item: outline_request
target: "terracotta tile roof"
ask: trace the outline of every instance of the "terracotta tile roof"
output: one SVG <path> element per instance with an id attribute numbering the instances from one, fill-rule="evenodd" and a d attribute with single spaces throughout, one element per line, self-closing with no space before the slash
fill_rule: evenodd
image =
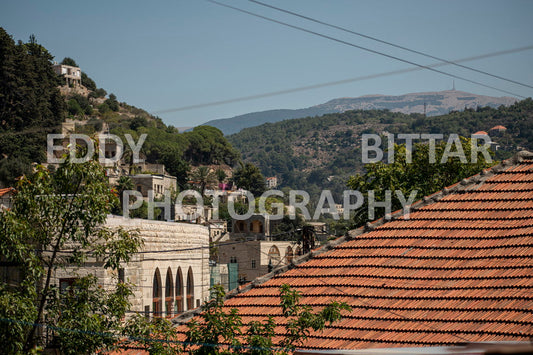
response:
<path id="1" fill-rule="evenodd" d="M 228 299 L 225 304 L 226 309 L 237 308 L 245 323 L 254 320 L 262 320 L 272 314 L 280 325 L 283 321 L 279 302 L 279 287 L 286 283 L 302 292 L 302 302 L 319 308 L 335 300 L 347 302 L 353 309 L 343 320 L 328 327 L 322 332 L 313 332 L 304 347 L 310 349 L 348 349 L 435 346 L 450 345 L 467 342 L 498 341 L 529 341 L 533 334 L 533 155 L 524 153 L 513 161 L 509 161 L 419 202 L 407 221 L 394 215 L 390 222 L 379 221 L 362 230 L 351 231 L 349 237 L 342 238 L 316 252 L 305 261 L 276 275 L 276 271 L 263 279 L 253 282 L 249 289 Z"/>
<path id="2" fill-rule="evenodd" d="M 1 197 L 10 192 L 14 190 L 14 188 L 10 187 L 6 188 L 4 188 L 0 189 L 0 197 Z"/>

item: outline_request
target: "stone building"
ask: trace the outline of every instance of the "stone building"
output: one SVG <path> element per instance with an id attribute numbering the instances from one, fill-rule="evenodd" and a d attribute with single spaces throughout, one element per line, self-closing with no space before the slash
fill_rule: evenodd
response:
<path id="1" fill-rule="evenodd" d="M 65 85 L 70 86 L 81 86 L 81 69 L 78 67 L 60 64 L 55 64 L 53 67 L 54 71 L 59 75 L 63 76 L 65 79 Z"/>
<path id="2" fill-rule="evenodd" d="M 130 176 L 135 186 L 135 189 L 140 192 L 147 199 L 149 190 L 154 190 L 154 198 L 160 198 L 164 196 L 165 191 L 171 191 L 176 190 L 177 178 L 173 176 L 166 174 L 139 174 L 135 175 Z"/>
<path id="3" fill-rule="evenodd" d="M 77 275 L 84 276 L 91 273 L 97 276 L 100 284 L 106 287 L 114 287 L 118 279 L 131 282 L 135 285 L 131 311 L 136 312 L 143 312 L 150 315 L 169 317 L 200 306 L 209 296 L 210 273 L 209 266 L 209 235 L 207 227 L 194 224 L 167 222 L 141 219 L 127 219 L 115 216 L 108 216 L 106 227 L 138 231 L 144 242 L 142 253 L 135 254 L 131 261 L 120 269 L 118 275 L 110 270 L 104 269 L 98 261 L 88 262 L 82 267 L 69 267 L 65 269 L 57 269 L 54 274 L 52 282 L 62 288 L 69 286 L 75 279 Z"/>
<path id="4" fill-rule="evenodd" d="M 275 177 L 267 177 L 266 180 L 266 185 L 267 189 L 272 189 L 276 188 L 278 184 L 277 177 L 273 176 Z"/>
<path id="5" fill-rule="evenodd" d="M 267 274 L 275 268 L 290 264 L 295 256 L 301 255 L 301 249 L 295 242 L 289 241 L 251 240 L 243 241 L 239 241 L 232 238 L 229 241 L 218 244 L 218 262 L 221 264 L 238 264 L 238 270 L 239 282 L 243 283 L 251 281 L 258 277 Z"/>
<path id="6" fill-rule="evenodd" d="M 262 214 L 256 213 L 251 216 L 247 219 L 242 220 L 240 219 L 233 219 L 232 224 L 232 235 L 235 237 L 239 237 L 243 238 L 254 239 L 258 237 L 271 237 L 274 233 L 275 227 L 279 224 L 279 220 L 273 220 L 271 215 L 267 214 Z"/>

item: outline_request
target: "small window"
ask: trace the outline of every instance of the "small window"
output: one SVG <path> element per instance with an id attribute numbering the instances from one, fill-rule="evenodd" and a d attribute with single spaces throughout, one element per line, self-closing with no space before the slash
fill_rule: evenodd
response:
<path id="1" fill-rule="evenodd" d="M 76 280 L 75 278 L 63 278 L 59 280 L 59 287 L 60 291 L 62 294 L 66 293 L 69 288 L 71 289 L 73 286 Z"/>
<path id="2" fill-rule="evenodd" d="M 251 260 L 251 267 L 252 269 L 256 269 L 256 260 Z"/>
<path id="3" fill-rule="evenodd" d="M 124 283 L 125 281 L 125 272 L 124 268 L 119 268 L 118 273 L 118 279 L 120 283 Z"/>
<path id="4" fill-rule="evenodd" d="M 230 257 L 230 263 L 237 263 L 237 258 L 235 256 L 231 256 L 233 257 Z"/>

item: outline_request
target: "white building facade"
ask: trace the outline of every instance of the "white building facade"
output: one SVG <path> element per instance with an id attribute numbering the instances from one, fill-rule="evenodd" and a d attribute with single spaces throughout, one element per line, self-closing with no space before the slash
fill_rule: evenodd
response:
<path id="1" fill-rule="evenodd" d="M 131 300 L 132 305 L 129 311 L 144 313 L 152 316 L 171 317 L 185 311 L 199 307 L 209 296 L 210 273 L 209 268 L 209 232 L 207 227 L 201 225 L 139 219 L 130 219 L 114 216 L 108 216 L 106 227 L 111 228 L 122 228 L 126 230 L 138 232 L 144 243 L 141 253 L 136 253 L 131 260 L 120 269 L 118 275 L 112 271 L 104 269 L 99 262 L 87 263 L 82 267 L 69 267 L 65 269 L 57 269 L 52 282 L 62 288 L 67 286 L 77 277 L 93 274 L 97 276 L 99 284 L 112 289 L 118 280 L 134 283 L 134 294 Z"/>

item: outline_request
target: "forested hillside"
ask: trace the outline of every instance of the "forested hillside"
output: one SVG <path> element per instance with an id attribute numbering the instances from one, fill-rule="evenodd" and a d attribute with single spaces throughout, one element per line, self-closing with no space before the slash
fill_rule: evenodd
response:
<path id="1" fill-rule="evenodd" d="M 187 175 L 191 165 L 226 164 L 233 166 L 239 159 L 240 155 L 229 143 L 220 130 L 207 126 L 196 127 L 193 131 L 181 133 L 174 127 L 165 125 L 160 118 L 153 116 L 143 110 L 119 101 L 116 95 L 107 93 L 104 89 L 98 88 L 95 82 L 83 71 L 81 76 L 82 88 L 59 87 L 64 81 L 53 70 L 53 56 L 31 36 L 29 43 L 15 42 L 7 32 L 0 27 L 0 154 L 0 185 L 11 186 L 17 177 L 29 171 L 33 162 L 42 163 L 46 161 L 46 136 L 50 133 L 61 133 L 61 125 L 67 118 L 73 120 L 76 132 L 94 136 L 108 126 L 110 132 L 123 138 L 126 133 L 132 134 L 136 142 L 141 134 L 146 133 L 147 137 L 141 149 L 142 156 L 150 163 L 163 163 L 170 174 L 177 176 L 179 185 L 183 188 L 187 182 Z M 71 58 L 64 58 L 61 64 L 77 66 L 76 62 Z"/>
<path id="2" fill-rule="evenodd" d="M 453 133 L 468 137 L 478 131 L 489 131 L 493 126 L 502 125 L 508 129 L 502 137 L 492 138 L 502 146 L 496 153 L 496 157 L 500 159 L 510 157 L 518 147 L 533 150 L 533 100 L 527 99 L 510 106 L 497 108 L 481 107 L 476 110 L 470 109 L 439 116 L 429 117 L 419 114 L 404 114 L 391 112 L 387 110 L 358 110 L 315 117 L 288 120 L 245 129 L 238 133 L 227 137 L 235 148 L 242 152 L 244 160 L 257 164 L 266 176 L 276 176 L 281 179 L 281 185 L 311 191 L 330 188 L 338 191 L 344 189 L 346 178 L 363 169 L 361 162 L 361 133 L 441 133 L 445 135 Z"/>
<path id="3" fill-rule="evenodd" d="M 64 101 L 57 86 L 61 82 L 51 66 L 52 55 L 42 46 L 38 44 L 32 35 L 28 43 L 16 43 L 0 26 L 0 177 L 0 181 L 7 181 L 12 182 L 14 178 L 29 170 L 32 161 L 42 162 L 45 158 L 46 140 L 46 134 L 55 132 L 65 116 L 65 108 Z"/>

